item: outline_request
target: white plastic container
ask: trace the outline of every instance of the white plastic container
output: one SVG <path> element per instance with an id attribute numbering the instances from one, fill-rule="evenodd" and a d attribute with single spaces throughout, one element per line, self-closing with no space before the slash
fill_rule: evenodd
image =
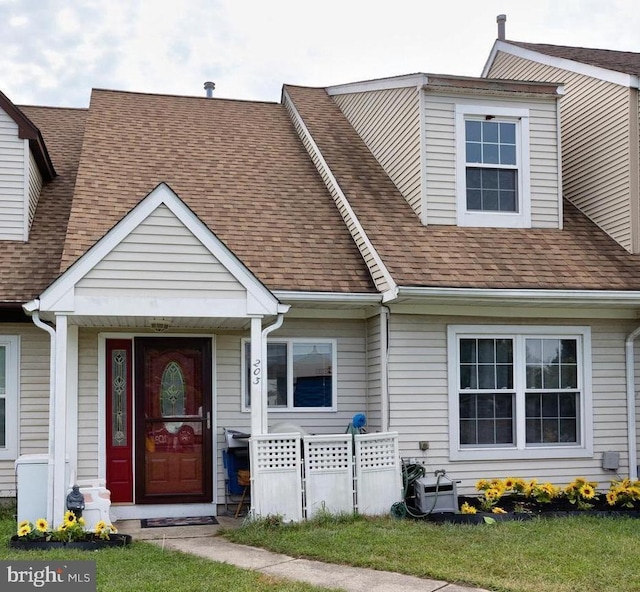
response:
<path id="1" fill-rule="evenodd" d="M 85 503 L 85 508 L 82 515 L 85 520 L 85 529 L 91 531 L 95 529 L 95 525 L 100 521 L 105 521 L 107 524 L 115 522 L 110 518 L 110 507 L 111 503 L 110 496 L 110 491 L 106 489 L 104 481 L 96 480 L 98 481 L 78 481 L 79 490 L 83 494 Z"/>

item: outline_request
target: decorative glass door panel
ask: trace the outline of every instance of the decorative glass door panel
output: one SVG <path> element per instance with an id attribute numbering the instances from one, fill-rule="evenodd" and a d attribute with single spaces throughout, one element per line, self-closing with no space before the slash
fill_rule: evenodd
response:
<path id="1" fill-rule="evenodd" d="M 132 340 L 121 340 L 109 339 L 106 343 L 106 419 L 107 436 L 106 447 L 106 473 L 107 487 L 111 493 L 111 502 L 133 502 L 133 458 L 132 429 L 132 379 L 131 375 L 132 361 Z"/>
<path id="2" fill-rule="evenodd" d="M 137 449 L 136 502 L 151 503 L 211 501 L 211 340 L 197 338 L 136 338 Z"/>

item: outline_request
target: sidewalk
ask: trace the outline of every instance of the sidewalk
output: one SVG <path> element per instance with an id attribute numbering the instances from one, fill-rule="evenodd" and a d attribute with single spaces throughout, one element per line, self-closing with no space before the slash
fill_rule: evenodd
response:
<path id="1" fill-rule="evenodd" d="M 228 563 L 241 568 L 254 570 L 273 576 L 351 592 L 488 592 L 482 589 L 452 584 L 442 581 L 426 579 L 389 572 L 325 563 L 303 559 L 298 559 L 257 548 L 232 543 L 215 534 L 222 527 L 231 528 L 241 522 L 224 516 L 217 516 L 221 526 L 197 526 L 141 529 L 138 521 L 118 521 L 118 531 L 133 535 L 134 540 L 147 540 L 165 548 L 197 555 L 213 561 Z"/>

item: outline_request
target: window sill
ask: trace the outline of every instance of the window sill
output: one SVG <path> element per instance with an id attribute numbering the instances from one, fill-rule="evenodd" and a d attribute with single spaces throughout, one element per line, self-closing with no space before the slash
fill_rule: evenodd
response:
<path id="1" fill-rule="evenodd" d="M 282 414 L 291 413 L 337 413 L 337 407 L 302 407 L 300 408 L 269 408 L 268 411 L 269 414 L 273 413 L 277 414 L 284 413 Z M 241 413 L 251 413 L 251 408 L 242 408 Z"/>
<path id="2" fill-rule="evenodd" d="M 490 449 L 473 449 L 457 450 L 450 453 L 450 461 L 457 461 L 520 460 L 559 459 L 584 458 L 589 458 L 593 457 L 593 451 L 581 446 L 565 447 L 543 447 L 523 449 L 504 448 L 498 449 L 494 448 Z"/>

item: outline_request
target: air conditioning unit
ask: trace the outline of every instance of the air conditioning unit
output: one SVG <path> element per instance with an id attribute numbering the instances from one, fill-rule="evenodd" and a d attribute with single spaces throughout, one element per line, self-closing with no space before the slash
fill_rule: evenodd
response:
<path id="1" fill-rule="evenodd" d="M 416 507 L 423 513 L 458 512 L 458 499 L 456 483 L 443 474 L 437 474 L 433 476 L 427 476 L 417 479 L 414 483 L 414 491 Z"/>

